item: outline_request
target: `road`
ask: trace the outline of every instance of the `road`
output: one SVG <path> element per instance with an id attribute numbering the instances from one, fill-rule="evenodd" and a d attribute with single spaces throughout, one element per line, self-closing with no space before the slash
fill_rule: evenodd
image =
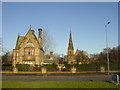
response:
<path id="1" fill-rule="evenodd" d="M 76 75 L 78 74 L 74 74 L 68 75 L 70 74 L 64 75 L 48 75 L 36 74 L 38 75 L 32 74 L 3 74 L 2 76 L 2 80 L 5 81 L 111 81 L 111 76 L 109 75 L 110 76 L 106 75 L 102 74 L 104 75 L 92 74 L 94 75 L 90 74 L 82 74 Z"/>

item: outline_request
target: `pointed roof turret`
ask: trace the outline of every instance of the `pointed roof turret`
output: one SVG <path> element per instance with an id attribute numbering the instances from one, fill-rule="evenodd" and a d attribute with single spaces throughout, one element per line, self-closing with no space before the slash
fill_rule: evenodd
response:
<path id="1" fill-rule="evenodd" d="M 73 45 L 72 39 L 72 35 L 70 31 L 70 34 L 68 47 L 69 50 L 74 50 Z"/>

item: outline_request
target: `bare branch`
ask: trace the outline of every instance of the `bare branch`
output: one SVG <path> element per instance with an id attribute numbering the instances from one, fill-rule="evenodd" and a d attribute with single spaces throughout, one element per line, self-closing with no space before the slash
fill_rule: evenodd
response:
<path id="1" fill-rule="evenodd" d="M 42 46 L 46 54 L 50 53 L 49 52 L 54 50 L 54 46 L 55 46 L 53 43 L 52 37 L 49 35 L 48 31 L 45 31 L 44 29 L 43 33 L 42 44 Z"/>

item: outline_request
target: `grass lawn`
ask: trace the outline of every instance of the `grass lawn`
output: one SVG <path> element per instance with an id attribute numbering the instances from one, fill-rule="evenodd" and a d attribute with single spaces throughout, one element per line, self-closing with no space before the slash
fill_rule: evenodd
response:
<path id="1" fill-rule="evenodd" d="M 78 81 L 80 82 L 74 81 L 66 81 L 62 82 L 56 81 L 42 81 L 36 82 L 38 81 L 32 82 L 24 82 L 10 81 L 3 81 L 2 83 L 2 87 L 5 88 L 117 88 L 119 87 L 115 85 L 115 84 L 107 82 L 97 81 L 99 82 L 95 81 Z"/>

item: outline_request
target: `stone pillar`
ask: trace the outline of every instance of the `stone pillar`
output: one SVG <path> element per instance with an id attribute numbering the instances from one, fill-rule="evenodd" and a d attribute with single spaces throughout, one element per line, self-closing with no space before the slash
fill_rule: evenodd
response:
<path id="1" fill-rule="evenodd" d="M 59 72 L 60 71 L 62 70 L 62 66 L 58 65 Z"/>
<path id="2" fill-rule="evenodd" d="M 76 73 L 76 67 L 71 67 L 71 73 Z"/>
<path id="3" fill-rule="evenodd" d="M 18 71 L 17 67 L 13 67 L 13 73 L 18 73 Z"/>
<path id="4" fill-rule="evenodd" d="M 41 70 L 42 75 L 43 74 L 47 73 L 47 68 L 46 67 L 42 67 Z"/>
<path id="5" fill-rule="evenodd" d="M 101 69 L 100 70 L 101 72 L 105 72 L 105 67 L 103 66 L 99 68 Z"/>

